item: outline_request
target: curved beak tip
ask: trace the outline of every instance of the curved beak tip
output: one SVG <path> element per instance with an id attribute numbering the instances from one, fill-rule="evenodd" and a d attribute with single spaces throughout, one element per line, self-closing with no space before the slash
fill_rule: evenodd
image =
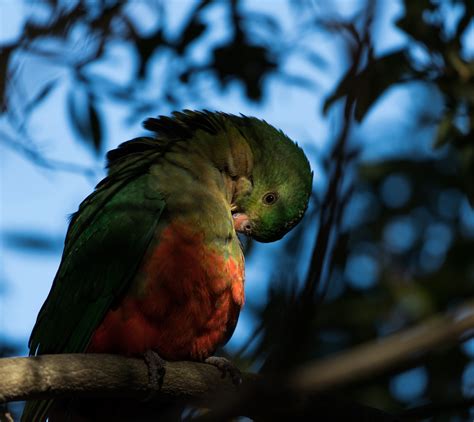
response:
<path id="1" fill-rule="evenodd" d="M 234 227 L 236 231 L 244 234 L 249 235 L 251 234 L 252 228 L 251 222 L 249 218 L 246 214 L 242 213 L 235 213 L 233 214 L 232 215 L 233 219 Z"/>

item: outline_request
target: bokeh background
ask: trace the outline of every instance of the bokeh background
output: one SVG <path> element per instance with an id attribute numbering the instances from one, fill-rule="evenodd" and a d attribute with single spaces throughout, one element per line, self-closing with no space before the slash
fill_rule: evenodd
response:
<path id="1" fill-rule="evenodd" d="M 104 175 L 104 153 L 124 141 L 145 133 L 140 124 L 145 118 L 186 108 L 218 110 L 260 117 L 283 130 L 304 148 L 314 170 L 314 195 L 304 221 L 289 235 L 275 244 L 262 245 L 245 241 L 247 256 L 246 305 L 234 335 L 223 352 L 250 370 L 288 370 L 292 365 L 348 349 L 361 342 L 385 336 L 459 304 L 474 294 L 474 163 L 474 3 L 470 0 L 388 0 L 372 1 L 250 0 L 208 1 L 110 0 L 0 0 L 0 327 L 0 355 L 26 355 L 28 336 L 59 264 L 68 217 Z M 379 377 L 343 391 L 346 398 L 395 414 L 417 406 L 444 403 L 445 411 L 434 410 L 430 420 L 472 420 L 470 409 L 474 395 L 474 339 L 431 353 Z"/>

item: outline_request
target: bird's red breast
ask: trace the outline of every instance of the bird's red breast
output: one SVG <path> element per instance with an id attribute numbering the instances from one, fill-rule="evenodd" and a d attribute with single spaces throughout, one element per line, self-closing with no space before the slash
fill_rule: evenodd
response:
<path id="1" fill-rule="evenodd" d="M 215 349 L 228 340 L 236 324 L 240 309 L 244 301 L 244 261 L 239 247 L 237 253 L 230 253 L 234 248 L 228 250 L 216 247 L 204 241 L 203 235 L 182 224 L 173 223 L 165 228 L 147 254 L 138 271 L 132 287 L 122 300 L 117 308 L 110 310 L 94 333 L 87 351 L 113 353 L 128 355 L 140 354 L 151 349 L 156 351 L 164 358 L 170 360 L 202 360 L 214 353 Z"/>

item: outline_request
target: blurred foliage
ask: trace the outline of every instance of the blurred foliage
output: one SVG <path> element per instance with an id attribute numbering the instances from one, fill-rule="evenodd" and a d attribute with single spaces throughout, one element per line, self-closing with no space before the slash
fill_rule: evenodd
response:
<path id="1" fill-rule="evenodd" d="M 355 118 L 360 122 L 384 92 L 398 84 L 418 81 L 434 86 L 443 97 L 444 105 L 442 113 L 438 115 L 430 114 L 430 109 L 426 110 L 426 119 L 432 124 L 437 126 L 437 133 L 432 145 L 439 148 L 449 142 L 459 150 L 466 181 L 465 186 L 471 201 L 474 201 L 474 147 L 472 140 L 474 135 L 474 58 L 468 57 L 465 51 L 466 37 L 474 22 L 474 2 L 466 0 L 431 1 L 429 0 L 404 0 L 405 13 L 397 20 L 397 26 L 411 38 L 410 45 L 375 58 L 373 50 L 369 49 L 364 66 L 359 69 L 357 75 L 353 76 L 353 68 L 349 70 L 325 103 L 325 111 L 339 98 L 350 95 L 356 97 Z"/>
<path id="2" fill-rule="evenodd" d="M 468 221 L 463 213 L 468 211 L 469 207 L 462 192 L 463 179 L 444 167 L 455 157 L 440 157 L 422 161 L 394 160 L 360 167 L 361 180 L 355 196 L 366 198 L 360 218 L 350 229 L 349 240 L 335 256 L 333 269 L 335 277 L 329 289 L 330 305 L 321 309 L 314 328 L 320 333 L 313 346 L 313 353 L 319 355 L 388 334 L 420 321 L 432 313 L 444 311 L 474 295 L 474 268 L 471 253 L 474 243 L 474 217 L 471 212 Z M 441 351 L 418 362 L 427 371 L 428 379 L 424 397 L 435 403 L 462 398 L 462 387 L 459 382 L 471 356 L 460 348 Z M 396 397 L 390 394 L 390 377 L 385 377 L 384 408 L 402 408 L 403 400 L 397 403 Z M 347 270 L 358 268 L 348 264 L 355 259 L 360 260 L 359 269 L 364 272 L 364 262 L 368 262 L 374 269 L 361 275 L 355 275 Z M 366 391 L 358 391 L 353 394 L 373 403 Z M 366 288 L 356 277 L 372 278 Z M 380 397 L 375 396 L 377 402 L 381 404 Z"/>
<path id="3" fill-rule="evenodd" d="M 258 103 L 265 99 L 265 81 L 278 76 L 290 85 L 313 91 L 312 80 L 285 72 L 285 65 L 289 57 L 299 56 L 321 71 L 324 62 L 317 47 L 309 49 L 303 42 L 306 33 L 322 31 L 339 39 L 347 70 L 326 98 L 322 112 L 335 114 L 337 123 L 332 149 L 318 157 L 328 185 L 318 188 L 320 207 L 311 207 L 304 221 L 291 233 L 273 259 L 281 264 L 271 275 L 274 279 L 265 305 L 250 304 L 258 329 L 234 359 L 242 366 L 264 371 L 287 371 L 302 362 L 325 356 L 400 330 L 437 312 L 444 312 L 474 294 L 474 214 L 468 200 L 474 201 L 474 58 L 467 55 L 467 34 L 473 34 L 474 4 L 471 0 L 406 0 L 396 25 L 407 36 L 407 44 L 393 51 L 376 54 L 372 31 L 384 2 L 367 1 L 350 17 L 341 17 L 324 2 L 290 2 L 295 15 L 294 25 L 304 22 L 295 39 L 287 40 L 279 22 L 271 15 L 247 11 L 241 1 L 196 2 L 182 26 L 171 31 L 163 2 L 149 2 L 156 23 L 145 31 L 133 14 L 132 1 L 69 1 L 52 0 L 31 3 L 33 10 L 24 25 L 21 37 L 1 47 L 0 76 L 0 102 L 10 127 L 8 141 L 21 146 L 20 151 L 34 152 L 34 138 L 27 131 L 27 121 L 61 83 L 58 77 L 43 78 L 33 92 L 23 93 L 20 63 L 26 59 L 64 69 L 70 82 L 64 106 L 71 119 L 71 127 L 94 153 L 103 153 L 106 116 L 102 108 L 105 99 L 128 104 L 130 120 L 156 113 L 164 106 L 178 108 L 190 100 L 205 105 L 210 86 L 217 92 L 239 82 L 248 100 Z M 450 412 L 432 414 L 431 421 L 468 420 L 469 407 L 463 400 L 473 397 L 473 372 L 467 372 L 474 356 L 474 346 L 469 341 L 456 347 L 437 351 L 372 380 L 334 393 L 339 396 L 394 413 L 410 407 L 445 403 Z M 415 90 L 420 83 L 431 87 L 431 97 L 409 116 L 413 124 L 395 135 L 414 143 L 428 135 L 434 148 L 430 154 L 406 155 L 365 163 L 357 140 L 366 136 L 363 123 L 388 92 L 403 84 Z M 116 44 L 129 47 L 136 61 L 124 83 L 97 72 L 94 66 L 107 58 Z M 8 233 L 9 244 L 23 248 L 53 249 L 58 242 L 41 234 Z M 208 42 L 206 36 L 223 18 L 227 33 L 216 42 Z M 309 264 L 300 258 L 308 248 L 313 248 L 307 275 L 300 281 L 294 269 Z M 390 141 L 383 127 L 375 136 L 381 143 Z M 222 18 L 212 14 L 216 4 L 226 9 Z M 164 63 L 157 79 L 155 63 Z M 254 248 L 249 242 L 247 252 L 251 255 Z M 204 51 L 196 55 L 196 45 Z M 37 153 L 26 155 L 38 159 Z"/>
<path id="4" fill-rule="evenodd" d="M 104 98 L 127 104 L 131 120 L 155 113 L 164 105 L 179 108 L 191 98 L 193 102 L 205 104 L 210 84 L 216 89 L 223 88 L 236 81 L 242 84 L 248 99 L 258 102 L 263 99 L 264 80 L 276 73 L 290 84 L 308 86 L 311 82 L 302 76 L 287 74 L 283 67 L 293 52 L 300 53 L 299 49 L 288 49 L 284 35 L 276 19 L 263 13 L 243 12 L 240 2 L 236 0 L 218 4 L 208 1 L 197 2 L 180 28 L 171 29 L 167 19 L 165 2 L 157 1 L 142 4 L 156 23 L 152 29 L 144 30 L 133 12 L 134 2 L 115 0 L 89 2 L 85 0 L 72 1 L 47 1 L 27 2 L 31 9 L 20 36 L 16 41 L 0 46 L 0 99 L 1 109 L 7 117 L 13 131 L 21 138 L 31 139 L 26 130 L 28 119 L 56 88 L 69 79 L 66 105 L 72 127 L 79 137 L 97 153 L 101 153 L 104 139 L 104 119 L 101 102 Z M 136 63 L 135 68 L 129 70 L 128 80 L 121 83 L 97 71 L 96 65 L 112 57 L 117 45 L 131 53 L 128 61 Z M 22 92 L 22 80 L 35 77 L 23 74 L 22 64 L 26 60 L 50 66 L 49 74 L 30 92 Z M 224 40 L 214 43 L 207 43 L 208 33 L 219 30 L 220 22 L 209 17 L 218 7 L 228 14 Z M 302 52 L 310 63 L 321 64 L 316 52 L 306 48 Z M 158 80 L 156 76 L 156 61 L 164 60 L 165 65 Z M 51 77 L 59 67 L 67 71 L 60 77 Z M 205 50 L 203 54 L 196 54 L 196 47 Z"/>
<path id="5" fill-rule="evenodd" d="M 357 122 L 363 121 L 368 112 L 387 91 L 402 83 L 417 82 L 428 84 L 434 93 L 430 99 L 435 106 L 442 97 L 442 114 L 434 116 L 435 107 L 417 110 L 411 117 L 416 126 L 405 134 L 415 142 L 428 132 L 432 138 L 432 145 L 440 151 L 426 156 L 408 156 L 359 164 L 357 177 L 339 175 L 354 187 L 353 191 L 341 189 L 330 195 L 330 184 L 323 204 L 315 250 L 319 248 L 320 232 L 332 230 L 333 244 L 326 243 L 319 253 L 329 254 L 324 263 L 324 273 L 319 283 L 319 295 L 327 297 L 323 307 L 317 298 L 308 305 L 318 309 L 301 310 L 307 300 L 305 288 L 299 292 L 274 284 L 268 303 L 256 312 L 266 329 L 252 357 L 257 360 L 265 351 L 279 349 L 281 368 L 289 368 L 299 362 L 345 350 L 356 344 L 389 334 L 420 321 L 433 313 L 446 311 L 474 294 L 474 262 L 472 258 L 474 243 L 474 213 L 468 201 L 473 200 L 474 164 L 472 160 L 474 132 L 474 58 L 465 54 L 467 29 L 474 24 L 474 4 L 470 1 L 435 2 L 406 0 L 404 13 L 396 24 L 412 38 L 406 47 L 375 57 L 371 38 L 366 29 L 374 17 L 369 15 L 374 11 L 367 10 L 352 21 L 323 21 L 323 26 L 332 33 L 338 32 L 348 39 L 348 55 L 351 59 L 347 71 L 325 102 L 323 113 L 342 102 L 345 119 L 341 125 L 341 136 L 336 142 L 345 143 L 344 129 L 349 131 L 351 116 Z M 471 341 L 458 347 L 444 350 L 416 359 L 408 365 L 371 381 L 349 387 L 336 393 L 376 407 L 403 414 L 403 409 L 423 404 L 432 420 L 469 420 L 472 392 L 472 373 L 466 373 L 474 355 Z M 324 208 L 338 201 L 345 214 L 339 222 L 335 218 L 330 229 L 324 216 Z M 327 161 L 343 159 L 344 151 L 336 146 Z M 456 13 L 454 27 L 449 28 L 447 15 Z M 303 332 L 312 334 L 309 341 L 300 342 Z M 337 172 L 328 171 L 330 183 L 337 179 Z M 351 164 L 346 162 L 343 169 L 350 175 Z M 284 333 L 287 341 L 276 341 Z M 380 133 L 380 142 L 384 142 L 384 134 Z M 346 205 L 348 191 L 352 197 Z M 334 168 L 334 161 L 326 167 Z M 305 220 L 309 230 L 311 221 Z"/>

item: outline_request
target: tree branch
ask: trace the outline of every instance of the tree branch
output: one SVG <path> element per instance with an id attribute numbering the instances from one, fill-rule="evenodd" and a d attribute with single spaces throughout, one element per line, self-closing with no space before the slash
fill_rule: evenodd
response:
<path id="1" fill-rule="evenodd" d="M 290 384 L 298 391 L 315 393 L 332 389 L 363 380 L 394 368 L 403 363 L 409 362 L 422 354 L 436 349 L 441 346 L 445 347 L 466 339 L 474 334 L 474 301 L 469 301 L 445 314 L 438 314 L 410 328 L 384 338 L 357 346 L 348 351 L 304 365 L 293 373 L 290 379 Z"/>
<path id="2" fill-rule="evenodd" d="M 60 354 L 32 357 L 0 358 L 0 403 L 5 402 L 40 398 L 77 397 L 115 397 L 146 398 L 150 391 L 148 381 L 148 368 L 143 360 L 107 354 Z M 166 362 L 166 373 L 160 394 L 173 398 L 203 398 L 216 391 L 234 392 L 236 389 L 229 377 L 222 378 L 221 372 L 216 368 L 206 363 L 184 362 Z M 257 376 L 250 374 L 242 374 L 244 383 Z"/>
<path id="3" fill-rule="evenodd" d="M 271 376 L 266 382 L 257 374 L 243 373 L 243 387 L 238 390 L 228 377 L 222 378 L 221 372 L 211 365 L 193 362 L 167 362 L 163 385 L 157 398 L 206 400 L 218 392 L 220 397 L 234 398 L 214 403 L 218 415 L 230 416 L 238 409 L 242 410 L 259 397 L 276 397 L 284 391 L 309 397 L 367 379 L 397 367 L 441 346 L 453 345 L 473 334 L 474 326 L 474 301 L 470 301 L 446 314 L 436 315 L 413 327 L 379 340 L 364 344 L 332 357 L 305 364 L 293 372 L 286 381 L 279 376 L 277 383 Z M 144 398 L 149 396 L 148 370 L 143 360 L 103 354 L 63 354 L 34 357 L 6 358 L 0 359 L 0 403 L 37 398 L 82 397 L 113 397 Z M 208 416 L 213 417 L 217 414 L 213 412 Z"/>
<path id="4" fill-rule="evenodd" d="M 328 420 L 347 420 L 351 419 L 364 420 L 396 421 L 400 419 L 386 414 L 375 414 L 373 409 L 345 401 L 344 397 L 333 397 L 327 394 L 341 389 L 357 382 L 361 382 L 399 367 L 403 364 L 409 364 L 422 355 L 441 347 L 452 346 L 474 334 L 474 299 L 445 314 L 438 314 L 417 325 L 390 336 L 360 345 L 331 357 L 304 364 L 292 372 L 286 380 L 280 377 L 261 379 L 257 382 L 250 384 L 249 388 L 214 405 L 214 410 L 198 418 L 198 422 L 217 422 L 241 415 L 253 416 L 255 412 L 254 402 L 267 403 L 264 407 L 265 415 L 274 414 L 276 419 L 288 412 L 288 419 L 294 418 L 296 414 L 307 415 L 315 411 L 315 419 Z M 329 412 L 327 418 L 321 416 L 325 411 Z"/>

